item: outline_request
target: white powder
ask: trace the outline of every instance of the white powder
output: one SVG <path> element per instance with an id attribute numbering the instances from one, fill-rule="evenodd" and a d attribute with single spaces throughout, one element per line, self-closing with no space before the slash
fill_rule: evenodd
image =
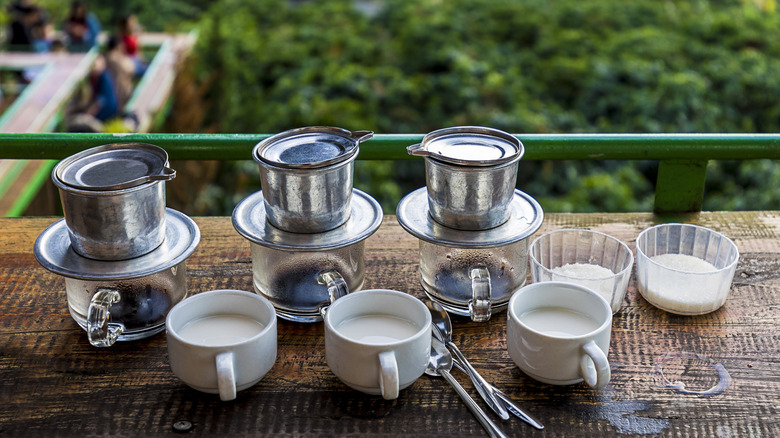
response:
<path id="1" fill-rule="evenodd" d="M 622 299 L 622 295 L 612 297 L 616 287 L 615 274 L 609 269 L 596 264 L 574 263 L 552 268 L 552 281 L 564 281 L 581 285 L 590 288 L 605 298 L 614 312 L 618 310 Z"/>
<path id="2" fill-rule="evenodd" d="M 643 272 L 638 277 L 640 290 L 647 300 L 658 307 L 671 312 L 685 314 L 700 314 L 714 311 L 722 305 L 727 295 L 731 279 L 718 274 L 708 275 L 703 274 L 717 272 L 717 268 L 707 261 L 694 256 L 679 254 L 664 254 L 650 258 L 664 268 L 648 262 Z M 669 268 L 685 272 L 672 272 L 665 268 Z"/>
<path id="3" fill-rule="evenodd" d="M 551 270 L 554 274 L 558 274 L 573 277 L 587 279 L 610 277 L 615 274 L 610 269 L 594 264 L 575 263 L 573 264 L 568 264 L 558 267 L 552 268 Z"/>
<path id="4" fill-rule="evenodd" d="M 652 257 L 651 260 L 657 263 L 670 268 L 682 271 L 698 273 L 711 272 L 717 271 L 717 268 L 707 261 L 694 256 L 679 254 L 665 254 Z"/>

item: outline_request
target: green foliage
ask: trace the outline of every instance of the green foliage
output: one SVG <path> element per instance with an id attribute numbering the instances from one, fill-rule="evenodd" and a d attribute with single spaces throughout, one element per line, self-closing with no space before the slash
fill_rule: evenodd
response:
<path id="1" fill-rule="evenodd" d="M 212 4 L 212 0 L 131 0 L 113 1 L 85 0 L 88 10 L 94 13 L 98 18 L 104 31 L 115 31 L 116 25 L 121 17 L 131 13 L 137 15 L 143 28 L 150 31 L 180 31 L 192 28 L 200 18 L 202 13 Z M 72 2 L 68 0 L 36 0 L 36 3 L 44 9 L 51 23 L 59 29 L 68 16 Z"/>
<path id="2" fill-rule="evenodd" d="M 537 172 L 531 172 L 536 163 L 522 163 L 520 168 L 521 180 L 527 181 L 519 186 L 529 193 L 542 193 L 537 199 L 546 211 L 578 211 L 583 212 L 608 211 L 645 211 L 652 207 L 654 196 L 651 185 L 643 175 L 654 165 L 647 162 L 607 162 L 596 165 L 590 162 L 564 161 L 562 162 L 546 162 L 539 166 Z"/>
<path id="3" fill-rule="evenodd" d="M 747 161 L 720 161 L 710 163 L 708 167 L 708 182 L 706 186 L 707 194 L 704 204 L 704 210 L 754 210 L 758 209 L 775 210 L 780 209 L 780 193 L 777 189 L 780 185 L 780 162 L 771 160 L 751 160 Z"/>
<path id="4" fill-rule="evenodd" d="M 200 82 L 212 84 L 206 96 L 210 110 L 207 125 L 223 132 L 272 133 L 301 126 L 330 125 L 388 133 L 422 133 L 453 125 L 485 125 L 517 133 L 572 132 L 778 132 L 780 125 L 780 17 L 765 2 L 737 1 L 635 0 L 627 3 L 602 0 L 511 1 L 507 0 L 394 0 L 361 2 L 378 10 L 367 14 L 347 0 L 245 2 L 237 0 L 215 1 L 200 20 L 197 71 Z M 574 162 L 524 163 L 517 185 L 541 201 L 547 211 L 630 211 L 651 209 L 656 166 L 651 163 Z M 710 169 L 706 208 L 768 208 L 776 202 L 766 189 L 780 171 L 773 164 L 717 164 Z M 393 212 L 399 197 L 424 183 L 422 167 L 418 162 L 359 163 L 355 184 L 381 199 L 387 213 Z M 259 186 L 256 180 L 231 182 L 236 170 L 226 170 L 226 190 L 234 195 L 237 185 L 251 191 Z M 729 200 L 739 189 L 746 191 L 738 196 L 751 203 Z M 747 177 L 758 172 L 762 178 Z"/>

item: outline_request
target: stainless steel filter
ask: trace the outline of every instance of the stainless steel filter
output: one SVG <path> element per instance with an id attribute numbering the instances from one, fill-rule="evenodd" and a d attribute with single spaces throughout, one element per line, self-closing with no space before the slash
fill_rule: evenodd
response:
<path id="1" fill-rule="evenodd" d="M 359 143 L 371 137 L 373 133 L 369 131 L 352 132 L 336 127 L 306 127 L 283 132 L 258 143 L 253 151 L 253 157 L 259 166 L 262 189 L 268 222 L 282 230 L 298 233 L 319 233 L 333 229 L 345 223 L 349 218 L 353 184 L 354 161 L 359 151 Z"/>
<path id="2" fill-rule="evenodd" d="M 496 227 L 506 222 L 511 214 L 509 206 L 512 201 L 517 178 L 518 163 L 524 152 L 524 147 L 518 139 L 508 133 L 490 128 L 478 127 L 456 127 L 438 130 L 427 134 L 421 143 L 407 147 L 408 153 L 425 157 L 428 200 L 431 217 L 442 225 L 461 230 L 483 230 Z"/>
<path id="3" fill-rule="evenodd" d="M 175 171 L 169 168 L 167 153 L 157 146 L 138 143 L 110 144 L 89 149 L 67 158 L 59 163 L 52 172 L 52 179 L 59 191 L 64 215 L 73 249 L 82 256 L 99 260 L 126 260 L 149 253 L 161 244 L 165 236 L 165 181 L 175 178 Z"/>

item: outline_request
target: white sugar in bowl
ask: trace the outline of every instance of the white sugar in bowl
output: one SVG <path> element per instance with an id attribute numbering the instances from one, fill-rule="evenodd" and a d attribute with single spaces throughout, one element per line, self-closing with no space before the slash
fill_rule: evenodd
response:
<path id="1" fill-rule="evenodd" d="M 720 308 L 725 302 L 731 287 L 739 255 L 737 247 L 732 240 L 720 233 L 698 225 L 670 223 L 653 226 L 641 232 L 636 240 L 637 258 L 637 281 L 639 292 L 648 302 L 661 309 L 672 313 L 684 315 L 698 315 L 712 312 Z"/>

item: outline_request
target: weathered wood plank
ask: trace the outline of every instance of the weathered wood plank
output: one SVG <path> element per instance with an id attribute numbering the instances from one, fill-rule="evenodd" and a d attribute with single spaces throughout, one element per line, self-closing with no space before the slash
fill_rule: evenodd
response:
<path id="1" fill-rule="evenodd" d="M 280 321 L 278 360 L 262 382 L 240 394 L 235 402 L 220 402 L 217 396 L 198 393 L 182 384 L 169 370 L 164 334 L 99 350 L 89 345 L 85 334 L 67 314 L 63 280 L 40 267 L 31 253 L 36 236 L 56 218 L 0 219 L 0 417 L 0 434 L 10 436 L 43 435 L 157 435 L 173 432 L 172 424 L 183 419 L 194 424 L 188 435 L 385 436 L 485 436 L 482 429 L 444 380 L 422 377 L 392 403 L 350 390 L 334 377 L 325 363 L 322 324 L 298 324 Z M 455 342 L 484 376 L 543 421 L 547 428 L 539 432 L 514 419 L 499 424 L 511 436 L 558 436 L 575 437 L 641 435 L 700 437 L 780 436 L 780 279 L 780 213 L 772 212 L 699 213 L 685 219 L 717 229 L 736 241 L 742 256 L 727 305 L 710 315 L 691 317 L 674 316 L 651 306 L 639 296 L 633 278 L 623 308 L 614 318 L 610 356 L 614 378 L 606 388 L 595 392 L 582 384 L 557 388 L 531 380 L 516 368 L 506 353 L 504 312 L 482 325 L 455 317 Z M 229 218 L 195 218 L 204 236 L 198 249 L 188 261 L 190 293 L 225 287 L 251 290 L 251 259 L 248 243 L 233 230 Z M 393 288 L 423 297 L 417 274 L 417 243 L 389 215 L 378 233 L 366 241 L 367 288 Z M 636 235 L 655 220 L 651 214 L 549 214 L 539 233 L 558 228 L 581 227 L 597 229 L 620 238 L 633 247 Z M 712 395 L 685 394 L 667 386 L 680 380 L 688 391 L 705 391 L 725 381 L 717 369 L 727 371 L 729 385 Z M 457 376 L 471 394 L 477 394 L 462 374 Z"/>
<path id="2" fill-rule="evenodd" d="M 42 69 L 31 85 L 7 111 L 0 124 L 0 132 L 9 133 L 26 133 L 43 132 L 50 128 L 51 122 L 64 104 L 70 97 L 78 84 L 87 74 L 97 54 L 96 49 L 86 53 L 56 53 L 42 54 L 20 53 L 8 53 L 0 54 L 0 67 L 31 67 L 36 66 Z"/>
<path id="3" fill-rule="evenodd" d="M 176 74 L 181 64 L 188 54 L 195 42 L 194 34 L 142 34 L 141 45 L 156 45 L 160 46 L 143 78 L 136 87 L 130 100 L 127 104 L 125 110 L 136 114 L 139 118 L 139 125 L 137 131 L 146 132 L 153 128 L 152 121 L 164 107 L 170 96 Z"/>

